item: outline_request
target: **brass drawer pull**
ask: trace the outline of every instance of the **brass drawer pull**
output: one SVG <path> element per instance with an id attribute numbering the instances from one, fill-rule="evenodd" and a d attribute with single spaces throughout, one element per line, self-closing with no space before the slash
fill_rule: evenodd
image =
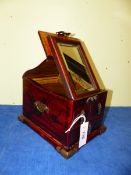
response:
<path id="1" fill-rule="evenodd" d="M 38 111 L 42 113 L 44 112 L 48 113 L 49 112 L 49 108 L 47 107 L 48 106 L 43 103 L 39 101 L 36 101 L 34 104 Z"/>

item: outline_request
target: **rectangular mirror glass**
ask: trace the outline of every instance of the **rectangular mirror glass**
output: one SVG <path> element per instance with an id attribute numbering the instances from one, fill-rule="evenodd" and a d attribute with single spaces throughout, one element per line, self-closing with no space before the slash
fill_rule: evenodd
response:
<path id="1" fill-rule="evenodd" d="M 79 44 L 70 44 L 61 42 L 57 42 L 58 47 L 62 56 L 64 62 L 70 78 L 73 84 L 75 91 L 77 95 L 84 93 L 88 91 L 92 91 L 95 90 L 95 85 L 94 85 L 90 75 L 90 73 L 87 69 L 87 68 L 84 63 L 84 60 L 81 49 Z"/>

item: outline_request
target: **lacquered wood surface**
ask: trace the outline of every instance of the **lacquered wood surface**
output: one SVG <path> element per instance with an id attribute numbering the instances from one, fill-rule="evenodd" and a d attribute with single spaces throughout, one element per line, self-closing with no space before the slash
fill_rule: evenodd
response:
<path id="1" fill-rule="evenodd" d="M 68 73 L 57 47 L 55 45 L 55 39 L 56 35 L 51 34 L 47 33 L 43 33 L 39 32 L 40 37 L 46 53 L 47 57 L 42 63 L 33 69 L 26 71 L 23 76 L 23 113 L 22 115 L 27 124 L 46 139 L 61 153 L 68 157 L 71 154 L 78 149 L 78 145 L 80 133 L 80 124 L 84 121 L 80 120 L 71 128 L 70 132 L 64 133 L 71 125 L 74 120 L 82 113 L 84 113 L 87 121 L 89 122 L 87 141 L 104 131 L 104 119 L 104 111 L 107 93 L 107 90 L 100 90 L 96 80 L 87 59 L 86 64 L 90 70 L 93 80 L 96 85 L 96 89 L 90 92 L 85 93 L 76 95 L 73 85 L 68 76 Z M 57 38 L 63 41 L 74 42 L 81 42 L 77 39 L 58 36 Z M 86 86 L 86 83 L 83 84 Z"/>
<path id="2" fill-rule="evenodd" d="M 50 92 L 42 87 L 40 87 L 32 81 L 29 79 L 25 79 L 24 82 L 23 106 L 23 114 L 33 122 L 36 124 L 64 145 L 68 147 L 70 147 L 77 142 L 78 142 L 79 138 L 80 125 L 80 121 L 77 122 L 70 132 L 66 134 L 65 132 L 70 126 L 73 121 L 77 116 L 81 114 L 81 110 L 85 112 L 86 120 L 89 121 L 91 127 L 90 132 L 97 128 L 98 127 L 103 124 L 103 120 L 104 110 L 106 95 L 106 91 L 104 91 L 100 93 L 98 93 L 93 96 L 80 100 L 73 100 L 65 98 L 54 93 Z M 35 105 L 35 102 L 40 102 L 44 104 L 48 107 L 49 111 L 44 113 L 39 111 L 38 110 Z M 102 108 L 100 114 L 98 114 L 98 105 L 101 104 Z M 94 100 L 93 101 L 89 99 L 93 97 L 94 97 L 98 98 Z"/>

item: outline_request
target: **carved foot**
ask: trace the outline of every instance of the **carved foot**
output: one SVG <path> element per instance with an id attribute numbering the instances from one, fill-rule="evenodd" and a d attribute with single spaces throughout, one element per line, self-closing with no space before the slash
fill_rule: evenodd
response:
<path id="1" fill-rule="evenodd" d="M 22 115 L 21 114 L 18 118 L 18 120 L 24 123 L 25 121 L 25 117 Z"/>
<path id="2" fill-rule="evenodd" d="M 106 131 L 107 127 L 104 125 L 103 124 L 100 128 L 100 134 L 104 133 Z"/>
<path id="3" fill-rule="evenodd" d="M 73 155 L 74 153 L 78 151 L 78 148 L 73 148 L 69 151 L 67 151 L 64 149 L 58 146 L 57 145 L 56 150 L 66 159 L 67 159 Z"/>

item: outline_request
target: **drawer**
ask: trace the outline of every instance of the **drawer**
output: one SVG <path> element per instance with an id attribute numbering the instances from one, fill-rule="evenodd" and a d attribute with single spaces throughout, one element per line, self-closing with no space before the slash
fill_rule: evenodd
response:
<path id="1" fill-rule="evenodd" d="M 23 114 L 39 126 L 54 137 L 58 139 L 60 141 L 64 141 L 65 143 L 66 137 L 65 131 L 67 127 L 69 116 L 70 118 L 70 101 L 67 101 L 57 97 L 56 95 L 51 94 L 36 87 L 37 86 L 30 85 L 26 90 L 23 97 L 23 104 L 24 102 L 23 109 Z"/>

